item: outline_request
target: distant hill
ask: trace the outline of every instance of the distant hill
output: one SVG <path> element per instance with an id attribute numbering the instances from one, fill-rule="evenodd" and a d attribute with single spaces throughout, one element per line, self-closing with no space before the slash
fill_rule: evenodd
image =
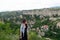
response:
<path id="1" fill-rule="evenodd" d="M 57 14 L 60 15 L 60 7 L 51 7 L 53 8 L 48 8 L 40 9 L 28 10 L 23 10 L 23 14 L 24 14 L 35 15 L 33 14 L 40 15 L 49 16 Z"/>
<path id="2" fill-rule="evenodd" d="M 16 11 L 12 11 L 0 12 L 0 13 L 2 16 L 7 15 L 19 15 L 21 14 L 28 15 L 26 14 L 31 15 L 35 15 L 33 14 L 40 15 L 49 16 L 57 14 L 60 15 L 60 6 L 56 7 L 54 7 L 48 8 L 38 9 L 28 10 Z"/>
<path id="3" fill-rule="evenodd" d="M 60 8 L 60 6 L 52 6 L 54 7 L 49 7 L 52 8 Z"/>

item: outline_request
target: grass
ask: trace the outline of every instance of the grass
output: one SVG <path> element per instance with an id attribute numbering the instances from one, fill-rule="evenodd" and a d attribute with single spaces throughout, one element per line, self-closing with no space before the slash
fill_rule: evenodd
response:
<path id="1" fill-rule="evenodd" d="M 18 40 L 19 39 L 19 35 L 13 34 L 6 34 L 2 33 L 2 35 L 0 32 L 0 40 Z"/>

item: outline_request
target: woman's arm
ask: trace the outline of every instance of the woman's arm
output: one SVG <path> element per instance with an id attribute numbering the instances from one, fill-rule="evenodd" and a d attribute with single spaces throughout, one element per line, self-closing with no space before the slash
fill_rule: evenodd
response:
<path id="1" fill-rule="evenodd" d="M 22 35 L 22 32 L 24 36 L 25 25 L 23 24 L 21 24 L 20 31 L 20 35 Z"/>
<path id="2" fill-rule="evenodd" d="M 20 38 L 22 35 L 22 27 L 23 27 L 21 23 L 20 30 Z"/>

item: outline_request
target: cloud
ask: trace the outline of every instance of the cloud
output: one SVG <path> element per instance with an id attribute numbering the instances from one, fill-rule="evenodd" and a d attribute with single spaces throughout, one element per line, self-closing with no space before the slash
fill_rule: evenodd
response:
<path id="1" fill-rule="evenodd" d="M 6 11 L 19 10 L 23 10 L 34 9 L 47 8 L 54 6 L 58 6 L 59 5 L 60 7 L 60 0 L 0 0 L 0 11 Z"/>

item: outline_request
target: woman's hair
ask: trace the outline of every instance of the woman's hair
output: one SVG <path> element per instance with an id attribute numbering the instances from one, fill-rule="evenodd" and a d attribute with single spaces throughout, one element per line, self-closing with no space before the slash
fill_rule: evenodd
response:
<path id="1" fill-rule="evenodd" d="M 27 20 L 23 19 L 22 23 L 25 23 L 26 21 Z"/>

